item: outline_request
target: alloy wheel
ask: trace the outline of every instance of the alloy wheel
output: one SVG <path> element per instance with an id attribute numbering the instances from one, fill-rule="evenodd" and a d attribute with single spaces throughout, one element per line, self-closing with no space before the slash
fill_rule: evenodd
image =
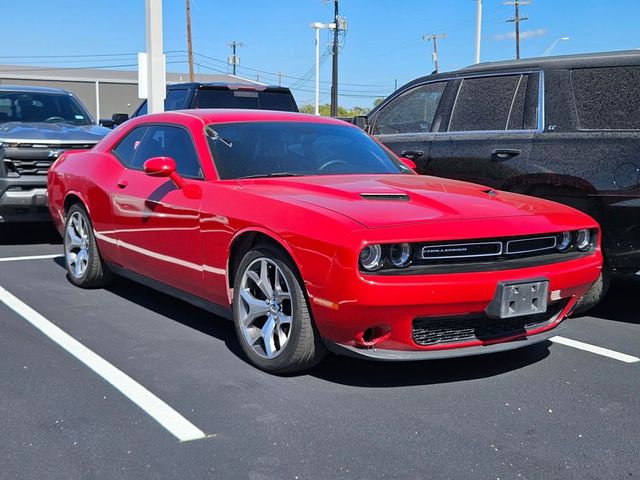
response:
<path id="1" fill-rule="evenodd" d="M 239 317 L 242 334 L 249 347 L 262 358 L 269 359 L 277 357 L 284 349 L 291 335 L 293 305 L 290 286 L 281 268 L 271 259 L 263 257 L 254 260 L 244 271 L 240 285 L 240 294 Z"/>
<path id="2" fill-rule="evenodd" d="M 65 235 L 65 251 L 66 261 L 69 268 L 69 272 L 77 279 L 82 278 L 86 271 L 90 260 L 90 252 L 89 229 L 87 221 L 83 215 L 79 212 L 75 210 L 72 214 L 67 224 Z"/>

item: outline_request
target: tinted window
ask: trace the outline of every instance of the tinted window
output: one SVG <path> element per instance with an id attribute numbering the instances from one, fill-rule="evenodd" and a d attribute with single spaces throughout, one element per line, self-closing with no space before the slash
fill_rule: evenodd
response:
<path id="1" fill-rule="evenodd" d="M 148 110 L 147 101 L 145 100 L 141 105 L 137 111 L 134 116 L 141 116 L 147 114 Z"/>
<path id="2" fill-rule="evenodd" d="M 73 96 L 66 94 L 34 93 L 30 92 L 0 92 L 0 123 L 7 122 L 33 122 L 66 123 L 81 125 L 88 125 L 92 123 L 90 116 Z"/>
<path id="3" fill-rule="evenodd" d="M 572 70 L 571 77 L 579 122 L 580 129 L 603 129 L 607 130 L 624 129 L 640 129 L 640 67 L 635 66 L 623 67 L 580 69 Z"/>
<path id="4" fill-rule="evenodd" d="M 449 131 L 506 130 L 517 86 L 520 82 L 521 75 L 510 75 L 512 76 L 474 78 L 470 79 L 463 79 L 456 99 L 449 126 Z"/>
<path id="5" fill-rule="evenodd" d="M 120 161 L 122 163 L 127 167 L 131 165 L 135 154 L 140 146 L 142 138 L 147 130 L 147 127 L 137 127 L 127 134 L 113 150 L 113 152 Z"/>
<path id="6" fill-rule="evenodd" d="M 284 111 L 297 111 L 291 95 L 287 93 L 263 92 L 240 90 L 201 89 L 197 93 L 195 104 L 195 108 L 228 108 L 251 109 L 275 110 Z"/>
<path id="7" fill-rule="evenodd" d="M 211 125 L 207 127 L 208 140 L 219 176 L 223 179 L 228 179 L 252 176 L 287 175 L 319 175 L 393 173 L 410 173 L 410 170 L 359 129 L 351 126 L 293 122 L 249 122 L 242 123 Z"/>
<path id="8" fill-rule="evenodd" d="M 414 133 L 430 131 L 434 116 L 447 82 L 439 82 L 420 86 L 392 100 L 389 104 L 382 108 L 376 116 L 373 129 L 374 134 Z"/>
<path id="9" fill-rule="evenodd" d="M 144 164 L 149 158 L 162 156 L 171 157 L 176 162 L 177 172 L 186 177 L 201 177 L 202 173 L 197 154 L 190 135 L 187 131 L 179 127 L 160 125 L 155 125 L 147 127 L 145 134 L 137 148 L 130 167 L 136 169 L 142 169 Z"/>
<path id="10" fill-rule="evenodd" d="M 186 102 L 186 98 L 188 93 L 188 89 L 170 89 L 167 93 L 167 95 L 164 103 L 165 107 L 165 111 L 177 110 L 180 109 L 187 108 Z M 146 109 L 146 103 L 145 105 L 145 111 Z"/>

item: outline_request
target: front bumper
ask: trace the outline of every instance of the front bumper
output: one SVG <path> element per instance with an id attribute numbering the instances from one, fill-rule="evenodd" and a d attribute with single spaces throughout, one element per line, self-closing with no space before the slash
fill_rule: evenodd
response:
<path id="1" fill-rule="evenodd" d="M 51 220 L 50 214 L 47 207 L 47 198 L 46 177 L 39 176 L 29 177 L 28 176 L 17 178 L 0 178 L 0 222 L 26 222 L 47 221 Z"/>
<path id="2" fill-rule="evenodd" d="M 321 335 L 331 350 L 345 354 L 387 360 L 404 360 L 453 357 L 507 350 L 546 340 L 555 333 L 557 327 L 599 276 L 603 259 L 599 250 L 590 255 L 572 260 L 521 269 L 464 273 L 405 276 L 362 276 L 353 272 L 350 276 L 343 270 L 336 270 L 330 282 L 338 288 L 309 293 L 315 321 Z M 485 337 L 472 328 L 474 336 L 466 336 L 429 343 L 422 342 L 417 335 L 417 323 L 425 319 L 447 325 L 449 321 L 458 325 L 473 317 L 477 323 L 494 298 L 497 284 L 502 281 L 525 281 L 542 277 L 549 280 L 549 304 L 558 306 L 556 312 L 541 320 L 515 331 L 507 328 L 489 337 Z"/>
<path id="3" fill-rule="evenodd" d="M 566 327 L 560 323 L 550 330 L 531 336 L 524 336 L 516 339 L 500 341 L 496 343 L 460 348 L 452 348 L 440 350 L 415 350 L 411 351 L 382 349 L 378 348 L 359 348 L 349 345 L 327 342 L 327 348 L 334 353 L 352 357 L 383 361 L 415 361 L 454 358 L 502 352 L 522 348 L 544 342 L 557 335 Z"/>

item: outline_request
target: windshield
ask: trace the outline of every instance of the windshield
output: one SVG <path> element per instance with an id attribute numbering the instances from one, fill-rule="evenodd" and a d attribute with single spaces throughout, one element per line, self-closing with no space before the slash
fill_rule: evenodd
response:
<path id="1" fill-rule="evenodd" d="M 232 179 L 254 177 L 311 175 L 368 174 L 388 174 L 413 173 L 408 168 L 384 149 L 361 130 L 347 125 L 288 122 L 250 122 L 212 125 L 207 126 L 206 130 L 208 141 L 220 179 Z"/>
<path id="2" fill-rule="evenodd" d="M 67 94 L 58 94 L 27 92 L 0 92 L 0 123 L 13 122 L 30 122 L 69 123 L 77 125 L 88 125 L 92 123 L 92 119 L 75 98 Z"/>

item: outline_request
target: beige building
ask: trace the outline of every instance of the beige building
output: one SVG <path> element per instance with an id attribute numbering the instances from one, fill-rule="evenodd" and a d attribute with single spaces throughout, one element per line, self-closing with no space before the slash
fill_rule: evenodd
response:
<path id="1" fill-rule="evenodd" d="M 135 111 L 142 101 L 138 96 L 137 71 L 78 68 L 61 68 L 37 66 L 13 65 L 0 65 L 0 85 L 25 85 L 61 88 L 74 93 L 84 104 L 96 119 L 105 118 L 110 118 L 113 113 L 124 113 L 131 114 Z M 256 83 L 258 82 L 231 75 L 222 74 L 195 74 L 195 82 Z M 188 81 L 188 74 L 178 73 L 167 73 L 167 83 L 176 83 Z"/>

